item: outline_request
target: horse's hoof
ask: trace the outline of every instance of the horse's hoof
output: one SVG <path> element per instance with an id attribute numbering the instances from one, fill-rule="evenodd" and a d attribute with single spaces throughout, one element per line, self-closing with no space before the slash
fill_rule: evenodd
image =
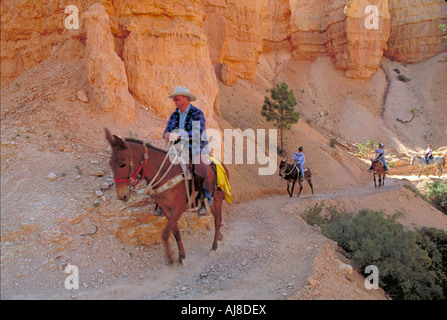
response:
<path id="1" fill-rule="evenodd" d="M 167 264 L 171 266 L 174 264 L 174 259 L 172 257 L 168 257 L 166 258 L 167 260 Z"/>
<path id="2" fill-rule="evenodd" d="M 183 261 L 179 259 L 171 262 L 167 261 L 169 262 L 167 264 L 170 269 L 175 270 L 180 268 L 183 267 Z"/>

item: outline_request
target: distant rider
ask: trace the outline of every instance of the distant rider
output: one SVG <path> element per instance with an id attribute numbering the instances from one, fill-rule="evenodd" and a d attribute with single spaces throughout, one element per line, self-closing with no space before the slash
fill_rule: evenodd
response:
<path id="1" fill-rule="evenodd" d="M 303 147 L 299 147 L 299 150 L 293 154 L 292 159 L 296 164 L 298 167 L 301 173 L 300 181 L 302 181 L 304 177 L 303 164 L 304 166 L 305 160 L 305 156 L 303 152 Z"/>
<path id="2" fill-rule="evenodd" d="M 428 147 L 425 152 L 425 159 L 428 166 L 430 160 L 433 156 L 432 155 L 433 150 L 432 149 L 432 145 L 430 144 L 429 143 Z"/>
<path id="3" fill-rule="evenodd" d="M 388 173 L 388 169 L 385 158 L 385 149 L 383 143 L 379 143 L 378 148 L 375 150 L 376 154 L 375 159 L 372 161 L 374 162 L 379 160 L 379 158 L 382 162 L 385 168 L 386 173 Z M 372 164 L 368 170 L 368 171 L 372 171 Z"/>

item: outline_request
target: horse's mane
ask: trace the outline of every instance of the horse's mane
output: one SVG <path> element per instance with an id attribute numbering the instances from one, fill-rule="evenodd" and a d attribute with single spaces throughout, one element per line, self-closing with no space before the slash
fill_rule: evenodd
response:
<path id="1" fill-rule="evenodd" d="M 281 162 L 287 165 L 293 165 L 291 166 L 295 165 L 293 163 L 289 163 L 288 160 L 281 160 Z"/>
<path id="2" fill-rule="evenodd" d="M 160 148 L 154 146 L 149 143 L 145 143 L 141 140 L 132 138 L 125 138 L 126 143 L 127 142 L 130 142 L 139 144 L 144 145 L 156 151 L 158 151 L 162 153 L 166 153 L 166 151 Z"/>

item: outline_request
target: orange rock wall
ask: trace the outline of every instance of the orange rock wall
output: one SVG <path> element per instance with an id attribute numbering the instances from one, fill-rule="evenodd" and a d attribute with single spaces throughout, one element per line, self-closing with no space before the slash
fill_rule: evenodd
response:
<path id="1" fill-rule="evenodd" d="M 402 62 L 417 62 L 447 50 L 447 46 L 438 27 L 440 23 L 447 23 L 447 2 L 440 0 L 331 0 L 320 1 L 300 0 L 183 0 L 179 1 L 141 0 L 62 0 L 58 1 L 24 0 L 19 2 L 12 0 L 3 0 L 1 4 L 1 86 L 11 84 L 17 76 L 56 53 L 65 58 L 85 56 L 87 33 L 81 17 L 95 3 L 102 3 L 108 15 L 116 53 L 123 61 L 128 83 L 128 89 L 136 101 L 144 104 L 165 118 L 172 111 L 173 105 L 166 97 L 178 85 L 189 87 L 199 98 L 196 105 L 204 110 L 208 117 L 212 115 L 217 105 L 218 79 L 229 85 L 240 79 L 255 79 L 258 59 L 261 54 L 280 49 L 290 51 L 295 58 L 310 61 L 324 55 L 331 56 L 337 68 L 345 71 L 347 76 L 362 79 L 367 78 L 376 71 L 384 54 Z M 64 10 L 69 4 L 78 7 L 81 18 L 79 30 L 67 30 L 63 24 L 68 15 Z M 370 14 L 364 10 L 369 4 L 378 7 L 378 29 L 365 29 L 365 21 Z"/>
<path id="2" fill-rule="evenodd" d="M 447 50 L 447 42 L 442 39 L 443 32 L 440 30 L 439 25 L 447 22 L 447 2 L 443 0 L 389 0 L 389 9 L 392 17 L 390 38 L 388 42 L 388 49 L 385 53 L 386 56 L 398 61 L 413 63 L 422 61 L 437 54 Z"/>
<path id="3" fill-rule="evenodd" d="M 116 0 L 108 5 L 108 10 L 112 18 L 113 24 L 112 28 L 116 34 L 122 46 L 121 55 L 125 64 L 129 85 L 129 89 L 137 100 L 156 112 L 166 119 L 174 109 L 174 103 L 166 97 L 173 92 L 176 86 L 188 87 L 199 99 L 193 104 L 202 109 L 207 117 L 210 127 L 216 127 L 212 117 L 218 90 L 217 82 L 213 67 L 211 63 L 207 40 L 202 27 L 205 17 L 204 2 L 197 0 L 173 1 L 156 1 Z"/>

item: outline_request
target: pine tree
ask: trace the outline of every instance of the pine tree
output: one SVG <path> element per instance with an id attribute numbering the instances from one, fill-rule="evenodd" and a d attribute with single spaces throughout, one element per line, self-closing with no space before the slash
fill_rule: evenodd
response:
<path id="1" fill-rule="evenodd" d="M 297 104 L 297 102 L 293 90 L 289 91 L 287 83 L 283 82 L 274 86 L 270 91 L 271 95 L 271 99 L 266 96 L 262 108 L 261 115 L 265 117 L 268 122 L 273 122 L 274 126 L 280 130 L 280 147 L 277 152 L 281 155 L 284 155 L 285 151 L 283 137 L 283 130 L 291 130 L 291 125 L 297 123 L 300 117 L 300 113 L 295 111 L 294 108 Z"/>

